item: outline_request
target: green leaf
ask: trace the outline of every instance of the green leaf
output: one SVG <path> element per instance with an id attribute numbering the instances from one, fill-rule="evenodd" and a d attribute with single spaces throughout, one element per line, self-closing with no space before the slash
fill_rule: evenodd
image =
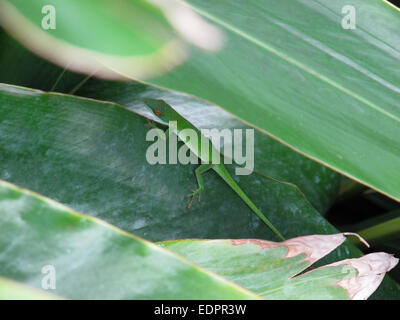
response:
<path id="1" fill-rule="evenodd" d="M 0 298 L 13 299 L 54 299 L 58 296 L 73 299 L 255 299 L 262 297 L 272 299 L 345 299 L 350 297 L 345 284 L 338 285 L 340 281 L 353 278 L 357 282 L 358 269 L 346 264 L 322 268 L 298 277 L 293 277 L 342 243 L 345 237 L 341 234 L 328 236 L 312 236 L 287 240 L 283 243 L 255 240 L 173 241 L 160 244 L 188 256 L 190 260 L 198 261 L 208 269 L 213 265 L 215 273 L 208 271 L 177 255 L 95 218 L 78 213 L 60 204 L 27 190 L 22 189 L 0 180 L 0 249 L 4 254 L 0 255 Z M 29 287 L 41 288 L 50 275 L 42 271 L 50 265 L 52 269 L 52 295 Z M 377 287 L 364 286 L 368 279 L 364 277 L 360 291 L 368 291 L 367 297 Z M 386 264 L 385 259 L 390 259 L 388 269 L 398 262 L 389 255 L 382 255 L 383 260 L 378 265 Z M 219 276 L 224 276 L 248 288 L 252 288 L 256 293 L 251 292 Z M 379 269 L 380 274 L 388 271 Z M 26 286 L 14 281 L 23 282 Z"/>
<path id="2" fill-rule="evenodd" d="M 0 47 L 5 49 L 0 51 L 0 63 L 2 67 L 0 71 L 0 82 L 5 83 L 18 85 L 41 90 L 70 92 L 87 76 L 71 72 L 63 69 L 35 55 L 24 47 L 10 36 L 0 27 Z"/>
<path id="3" fill-rule="evenodd" d="M 197 184 L 194 174 L 195 165 L 150 165 L 146 159 L 146 150 L 153 142 L 146 142 L 147 120 L 119 105 L 58 94 L 52 94 L 10 86 L 2 85 L 0 91 L 0 178 L 38 192 L 75 209 L 101 218 L 119 227 L 154 241 L 192 237 L 239 237 L 274 238 L 273 234 L 234 192 L 213 172 L 205 173 L 205 190 L 200 204 L 196 203 L 189 211 L 186 207 L 189 201 L 183 197 Z M 330 226 L 309 203 L 295 186 L 279 182 L 254 172 L 251 176 L 237 176 L 238 182 L 246 192 L 287 237 L 299 235 L 298 225 L 303 225 L 303 234 L 324 233 L 333 233 L 337 230 Z M 229 166 L 229 171 L 234 172 L 233 167 Z"/>
<path id="4" fill-rule="evenodd" d="M 45 275 L 41 272 L 43 266 L 51 265 L 55 271 L 56 288 L 51 291 L 60 296 L 73 299 L 253 299 L 257 300 L 258 296 L 214 274 L 207 272 L 188 261 L 168 251 L 92 217 L 80 214 L 49 199 L 44 198 L 29 191 L 20 189 L 6 182 L 0 182 L 0 263 L 0 275 L 39 288 Z"/>
<path id="5" fill-rule="evenodd" d="M 376 288 L 376 284 L 380 282 L 384 273 L 391 269 L 398 263 L 398 259 L 382 252 L 368 255 L 361 258 L 342 261 L 304 273 L 301 273 L 313 263 L 318 260 L 344 241 L 342 234 L 324 236 L 316 235 L 295 238 L 279 243 L 251 239 L 229 240 L 195 240 L 167 241 L 159 244 L 195 262 L 206 269 L 216 272 L 244 287 L 249 289 L 266 299 L 295 299 L 299 300 L 318 299 L 326 300 L 337 299 L 366 299 Z"/>
<path id="6" fill-rule="evenodd" d="M 345 15 L 341 13 L 342 7 L 349 4 L 347 0 L 292 1 L 288 2 L 268 0 L 233 1 L 189 0 L 189 4 L 200 14 L 207 18 L 226 33 L 227 39 L 224 49 L 213 57 L 194 50 L 188 62 L 164 76 L 149 82 L 156 85 L 190 94 L 220 106 L 235 116 L 288 145 L 302 154 L 400 201 L 400 110 L 398 106 L 400 94 L 398 67 L 400 58 L 400 18 L 400 12 L 385 2 L 357 0 L 350 2 L 356 8 L 356 30 L 346 30 L 341 27 L 341 21 Z"/>
<path id="7" fill-rule="evenodd" d="M 158 121 L 156 117 L 147 109 L 142 101 L 143 98 L 165 99 L 176 110 L 197 127 L 201 129 L 211 129 L 228 130 L 240 129 L 245 130 L 251 128 L 236 119 L 223 110 L 207 103 L 172 91 L 162 90 L 152 86 L 145 85 L 135 82 L 121 82 L 105 81 L 97 79 L 90 79 L 81 89 L 77 91 L 77 95 L 105 101 L 111 101 L 119 104 L 154 121 Z M 254 129 L 254 170 L 258 173 L 298 187 L 306 196 L 309 201 L 323 214 L 328 209 L 336 197 L 340 180 L 340 176 L 327 168 L 300 155 L 287 147 Z M 246 151 L 246 140 L 242 140 L 242 149 Z M 227 143 L 228 151 L 231 145 Z M 221 146 L 223 152 L 225 146 Z"/>
<path id="8" fill-rule="evenodd" d="M 0 85 L 0 178 L 33 190 L 82 212 L 98 217 L 129 232 L 137 234 L 153 241 L 184 238 L 250 238 L 273 239 L 274 235 L 225 183 L 216 175 L 211 172 L 205 175 L 205 190 L 200 203 L 187 210 L 184 195 L 195 186 L 194 165 L 149 165 L 145 157 L 146 149 L 151 143 L 145 141 L 147 120 L 119 105 L 59 94 L 53 94 L 6 85 Z M 288 238 L 300 235 L 337 233 L 336 229 L 325 220 L 310 204 L 296 187 L 256 174 L 240 177 L 240 185 L 281 232 Z M 322 262 L 330 262 L 345 258 L 359 256 L 361 252 L 347 242 Z M 389 296 L 396 296 L 399 288 L 388 279 L 378 293 Z"/>
<path id="9" fill-rule="evenodd" d="M 358 233 L 367 241 L 374 244 L 377 242 L 389 241 L 400 237 L 400 210 L 395 210 L 395 211 L 387 213 L 378 217 L 369 219 L 360 223 L 357 229 Z"/>
<path id="10" fill-rule="evenodd" d="M 33 51 L 63 67 L 78 71 L 109 78 L 125 78 L 119 73 L 124 70 L 138 77 L 145 77 L 158 75 L 170 69 L 184 60 L 186 56 L 186 50 L 183 43 L 177 35 L 180 31 L 184 39 L 193 42 L 204 49 L 216 49 L 220 42 L 219 32 L 204 22 L 186 6 L 174 1 L 121 0 L 113 2 L 105 0 L 55 0 L 50 3 L 45 0 L 33 0 L 28 2 L 23 0 L 5 0 L 0 3 L 1 24 L 16 38 Z M 190 18 L 198 23 L 185 30 L 179 23 L 180 19 Z M 196 41 L 200 38 L 202 42 Z"/>
<path id="11" fill-rule="evenodd" d="M 76 95 L 117 103 L 150 119 L 156 120 L 145 108 L 141 99 L 145 97 L 162 98 L 169 102 L 183 115 L 198 127 L 203 128 L 214 128 L 218 129 L 239 128 L 245 129 L 250 128 L 222 110 L 206 103 L 175 92 L 163 90 L 135 82 L 124 82 L 106 81 L 92 78 L 82 85 L 78 91 L 74 90 L 82 83 L 80 75 L 59 69 L 55 66 L 35 56 L 23 48 L 5 34 L 0 34 L 0 42 L 7 48 L 0 57 L 0 63 L 4 66 L 0 71 L 0 82 L 4 82 L 47 91 L 53 91 L 69 93 L 72 89 Z M 292 183 L 298 187 L 317 210 L 324 214 L 336 197 L 340 178 L 338 174 L 302 156 L 273 139 L 255 130 L 254 162 L 256 170 L 266 175 L 281 181 Z"/>

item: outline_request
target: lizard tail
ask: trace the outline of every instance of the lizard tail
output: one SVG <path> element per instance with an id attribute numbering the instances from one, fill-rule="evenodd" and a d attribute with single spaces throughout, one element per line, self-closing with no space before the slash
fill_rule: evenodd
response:
<path id="1" fill-rule="evenodd" d="M 284 241 L 286 240 L 282 235 L 264 215 L 255 205 L 239 186 L 233 179 L 230 174 L 224 166 L 220 165 L 215 165 L 213 168 L 220 176 L 238 195 L 260 218 L 280 239 Z"/>

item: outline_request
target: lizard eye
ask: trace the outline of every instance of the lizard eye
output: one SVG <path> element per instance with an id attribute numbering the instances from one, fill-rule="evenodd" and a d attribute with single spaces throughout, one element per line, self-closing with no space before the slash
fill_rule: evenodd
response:
<path id="1" fill-rule="evenodd" d="M 153 109 L 153 111 L 157 116 L 161 116 L 164 114 L 162 112 L 156 109 Z"/>

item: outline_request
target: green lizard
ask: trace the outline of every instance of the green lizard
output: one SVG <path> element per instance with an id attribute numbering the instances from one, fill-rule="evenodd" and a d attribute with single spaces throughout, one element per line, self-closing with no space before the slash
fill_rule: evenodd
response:
<path id="1" fill-rule="evenodd" d="M 208 139 L 192 124 L 178 113 L 169 105 L 164 100 L 148 99 L 142 99 L 148 109 L 163 123 L 169 126 L 165 132 L 168 137 L 171 133 L 176 134 L 197 157 L 201 160 L 202 164 L 195 170 L 195 174 L 198 185 L 198 189 L 189 191 L 192 192 L 185 197 L 192 197 L 188 205 L 188 209 L 192 204 L 193 200 L 196 195 L 198 195 L 198 200 L 200 203 L 200 195 L 204 188 L 202 174 L 211 169 L 215 171 L 260 218 L 276 235 L 283 240 L 286 240 L 281 234 L 254 204 L 234 180 L 224 165 L 222 157 L 219 152 L 219 151 L 214 148 L 209 140 L 209 150 L 201 150 L 201 143 L 199 143 L 200 139 Z M 181 132 L 185 129 L 192 129 L 197 133 L 198 143 L 194 143 Z M 220 162 L 213 161 L 216 154 L 220 158 Z M 170 122 L 175 122 L 174 126 L 170 125 Z"/>

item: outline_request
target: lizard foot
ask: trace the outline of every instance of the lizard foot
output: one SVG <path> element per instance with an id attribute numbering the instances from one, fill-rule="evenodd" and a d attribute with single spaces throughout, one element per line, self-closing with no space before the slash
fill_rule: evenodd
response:
<path id="1" fill-rule="evenodd" d="M 198 201 L 200 204 L 200 196 L 202 191 L 200 188 L 195 190 L 191 189 L 190 188 L 191 193 L 188 194 L 184 197 L 187 198 L 191 197 L 191 199 L 187 207 L 187 209 L 190 209 L 192 205 L 194 199 L 197 194 L 198 196 Z"/>

